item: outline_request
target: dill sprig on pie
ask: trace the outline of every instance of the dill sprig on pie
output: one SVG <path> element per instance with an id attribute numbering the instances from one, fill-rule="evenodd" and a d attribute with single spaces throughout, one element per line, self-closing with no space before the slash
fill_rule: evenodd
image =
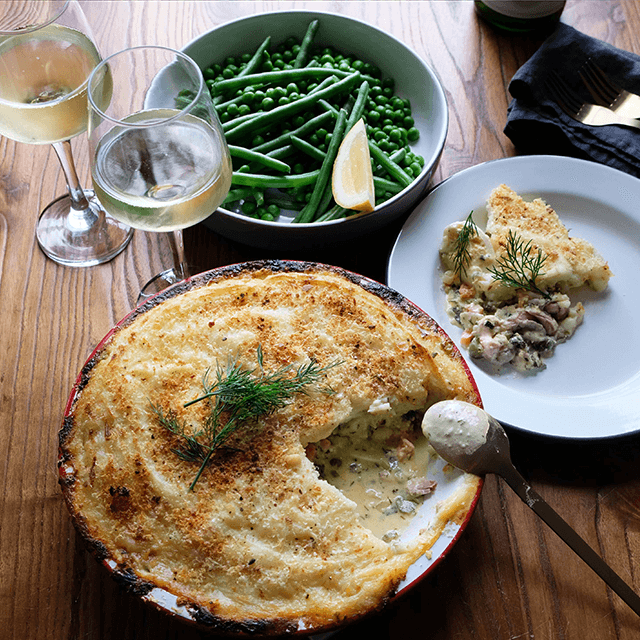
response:
<path id="1" fill-rule="evenodd" d="M 223 446 L 230 436 L 239 429 L 253 424 L 287 404 L 296 393 L 306 394 L 335 363 L 320 368 L 314 360 L 295 369 L 292 365 L 283 366 L 271 373 L 265 372 L 263 366 L 263 353 L 260 345 L 257 350 L 258 367 L 248 370 L 238 363 L 237 358 L 230 359 L 225 368 L 218 364 L 214 372 L 207 368 L 202 383 L 204 394 L 182 405 L 187 407 L 199 402 L 209 401 L 211 408 L 200 430 L 191 433 L 187 424 L 180 421 L 174 411 L 164 412 L 161 407 L 151 405 L 161 425 L 180 438 L 181 445 L 171 450 L 181 459 L 188 462 L 200 462 L 200 467 L 188 490 L 193 489 L 216 450 Z M 317 391 L 329 394 L 334 392 L 328 387 L 315 387 Z"/>
<path id="2" fill-rule="evenodd" d="M 537 253 L 532 253 L 532 240 L 526 242 L 510 229 L 507 237 L 506 255 L 501 256 L 494 267 L 488 268 L 494 279 L 514 288 L 520 288 L 549 297 L 549 293 L 538 287 L 535 280 L 545 273 L 540 270 L 547 258 L 539 248 Z"/>
<path id="3" fill-rule="evenodd" d="M 477 235 L 477 227 L 472 218 L 473 211 L 471 211 L 458 235 L 456 242 L 455 252 L 452 258 L 455 273 L 461 278 L 463 274 L 466 274 L 466 267 L 470 260 L 469 245 L 473 236 Z"/>

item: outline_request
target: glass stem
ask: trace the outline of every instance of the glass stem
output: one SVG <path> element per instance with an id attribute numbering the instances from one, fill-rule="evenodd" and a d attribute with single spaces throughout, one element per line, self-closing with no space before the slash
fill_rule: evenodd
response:
<path id="1" fill-rule="evenodd" d="M 74 163 L 70 140 L 53 143 L 52 146 L 60 162 L 66 181 L 71 203 L 72 210 L 80 215 L 89 208 L 89 203 L 80 184 Z"/>
<path id="2" fill-rule="evenodd" d="M 180 280 L 187 279 L 190 275 L 187 263 L 185 257 L 183 234 L 181 229 L 176 229 L 170 235 L 171 247 L 175 266 L 174 268 Z"/>

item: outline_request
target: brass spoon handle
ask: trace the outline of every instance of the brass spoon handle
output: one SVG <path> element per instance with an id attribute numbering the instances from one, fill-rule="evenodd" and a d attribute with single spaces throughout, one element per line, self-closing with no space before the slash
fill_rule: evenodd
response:
<path id="1" fill-rule="evenodd" d="M 541 517 L 550 528 L 607 583 L 628 605 L 634 612 L 640 616 L 640 597 L 629 586 L 579 535 L 561 516 L 556 513 L 548 503 L 529 485 L 521 474 L 511 465 L 504 465 L 499 473 L 516 493 L 537 515 Z"/>

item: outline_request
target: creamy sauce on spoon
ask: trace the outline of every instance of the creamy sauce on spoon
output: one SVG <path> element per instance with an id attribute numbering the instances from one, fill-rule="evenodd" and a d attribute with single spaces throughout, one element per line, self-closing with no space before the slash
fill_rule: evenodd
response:
<path id="1" fill-rule="evenodd" d="M 425 413 L 422 423 L 422 431 L 436 451 L 449 462 L 462 468 L 466 466 L 459 463 L 473 455 L 481 447 L 486 444 L 490 424 L 488 415 L 480 408 L 470 403 L 452 400 L 435 403 Z"/>

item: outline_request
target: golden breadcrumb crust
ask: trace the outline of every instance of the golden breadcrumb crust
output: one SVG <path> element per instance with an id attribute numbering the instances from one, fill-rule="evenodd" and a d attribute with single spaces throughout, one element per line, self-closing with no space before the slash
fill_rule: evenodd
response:
<path id="1" fill-rule="evenodd" d="M 60 436 L 59 477 L 74 522 L 93 550 L 132 591 L 144 595 L 157 588 L 174 595 L 195 621 L 223 633 L 276 633 L 325 629 L 384 605 L 412 563 L 434 543 L 434 531 L 426 531 L 409 545 L 385 544 L 357 522 L 354 504 L 321 478 L 305 454 L 304 445 L 328 436 L 336 426 L 365 413 L 375 401 L 386 397 L 396 414 L 423 410 L 438 399 L 453 398 L 480 403 L 477 391 L 457 350 L 430 319 L 385 287 L 335 268 L 277 261 L 221 268 L 184 286 L 184 290 L 159 298 L 133 314 L 101 345 L 84 369 L 70 404 Z M 176 437 L 160 425 L 152 404 L 174 412 L 195 431 L 205 418 L 206 403 L 182 406 L 201 393 L 203 372 L 232 358 L 254 369 L 258 345 L 263 349 L 265 370 L 315 361 L 321 366 L 341 363 L 329 369 L 323 382 L 335 391 L 330 395 L 317 391 L 297 395 L 290 404 L 270 416 L 257 428 L 217 451 L 192 492 L 188 489 L 198 467 L 175 456 Z M 465 490 L 443 512 L 456 522 L 465 517 L 480 480 L 470 475 Z"/>
<path id="2" fill-rule="evenodd" d="M 531 239 L 534 252 L 540 248 L 547 257 L 544 263 L 543 272 L 537 280 L 538 286 L 549 288 L 559 284 L 572 288 L 587 284 L 595 290 L 600 291 L 606 288 L 611 274 L 609 266 L 590 243 L 580 238 L 570 237 L 568 229 L 565 227 L 552 207 L 539 198 L 528 202 L 506 185 L 502 184 L 492 191 L 487 203 L 488 213 L 487 231 L 495 245 L 497 256 L 504 254 L 507 243 L 507 237 L 510 230 L 523 238 L 525 242 Z"/>

